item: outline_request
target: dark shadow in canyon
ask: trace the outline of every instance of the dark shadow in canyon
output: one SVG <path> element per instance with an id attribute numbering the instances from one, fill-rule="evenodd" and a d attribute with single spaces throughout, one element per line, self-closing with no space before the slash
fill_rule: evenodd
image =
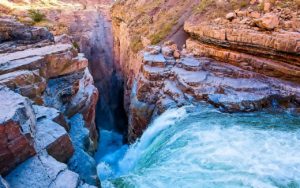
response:
<path id="1" fill-rule="evenodd" d="M 99 91 L 99 98 L 96 110 L 96 122 L 98 129 L 102 129 L 114 131 L 124 134 L 127 132 L 127 117 L 123 103 L 123 87 L 123 78 L 117 70 L 117 68 L 114 62 L 113 41 L 113 37 L 111 25 L 111 21 L 109 13 L 109 9 L 98 8 L 98 10 L 94 12 L 93 18 L 94 22 L 90 31 L 90 36 L 84 39 L 84 37 L 80 39 L 81 52 L 85 54 L 89 61 L 89 69 L 94 79 L 95 85 Z M 84 22 L 78 25 L 84 26 Z"/>

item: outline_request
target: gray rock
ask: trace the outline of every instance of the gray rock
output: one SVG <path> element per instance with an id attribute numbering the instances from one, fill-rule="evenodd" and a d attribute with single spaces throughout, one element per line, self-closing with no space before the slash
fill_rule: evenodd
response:
<path id="1" fill-rule="evenodd" d="M 81 114 L 76 114 L 70 119 L 70 123 L 71 127 L 70 134 L 75 150 L 74 154 L 70 160 L 69 159 L 68 165 L 71 170 L 79 174 L 83 181 L 91 185 L 97 185 L 99 184 L 99 180 L 97 174 L 96 167 L 96 163 L 94 159 L 91 155 L 90 151 L 93 144 L 89 136 L 89 130 L 85 127 L 85 123 Z"/>
<path id="2" fill-rule="evenodd" d="M 27 187 L 36 188 L 43 188 L 47 187 L 56 188 L 76 188 L 79 183 L 79 175 L 67 169 L 67 165 L 59 162 L 54 159 L 46 154 L 39 154 L 29 159 L 20 165 L 7 176 L 5 177 L 8 182 L 12 188 L 29 188 Z"/>

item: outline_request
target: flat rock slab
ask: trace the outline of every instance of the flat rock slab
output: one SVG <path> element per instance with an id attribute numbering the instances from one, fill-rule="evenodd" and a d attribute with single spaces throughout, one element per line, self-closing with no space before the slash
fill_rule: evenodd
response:
<path id="1" fill-rule="evenodd" d="M 36 147 L 37 151 L 40 151 L 46 148 L 52 144 L 61 137 L 68 134 L 67 133 L 66 131 L 63 127 L 56 123 L 51 120 L 47 119 L 42 119 L 37 122 L 35 138 Z"/>
<path id="2" fill-rule="evenodd" d="M 141 75 L 138 80 L 137 95 L 139 100 L 153 104 L 159 99 L 168 96 L 174 100 L 180 105 L 188 98 L 179 95 L 179 89 L 186 96 L 187 94 L 194 97 L 197 100 L 203 100 L 211 103 L 223 110 L 228 112 L 245 111 L 252 111 L 271 106 L 274 99 L 284 103 L 291 102 L 300 96 L 300 85 L 289 82 L 281 81 L 278 79 L 270 78 L 254 72 L 247 71 L 237 67 L 207 58 L 197 58 L 192 56 L 184 57 L 165 67 L 157 67 L 145 61 L 141 70 Z M 161 57 L 162 54 L 151 55 Z"/>
<path id="3" fill-rule="evenodd" d="M 66 120 L 66 119 L 63 114 L 59 111 L 57 109 L 43 106 L 35 105 L 33 105 L 33 107 L 37 120 L 41 119 L 46 118 L 53 121 L 58 124 L 64 127 L 66 131 L 69 131 L 70 129 L 69 125 Z"/>
<path id="4" fill-rule="evenodd" d="M 61 114 L 57 110 L 50 108 L 39 106 L 35 106 L 34 109 L 37 115 L 37 119 L 36 132 L 34 139 L 37 153 L 47 149 L 48 154 L 55 158 L 57 160 L 61 162 L 65 162 L 74 154 L 74 149 L 70 138 L 64 127 L 60 125 L 53 121 Z"/>
<path id="5" fill-rule="evenodd" d="M 55 44 L 57 45 L 52 45 L 39 48 L 28 49 L 23 51 L 16 52 L 14 53 L 0 54 L 0 65 L 22 59 L 24 59 L 26 60 L 27 64 L 33 62 L 40 56 L 44 56 L 52 54 L 65 52 L 70 50 L 72 49 L 72 45 L 68 44 Z M 27 58 L 31 57 L 30 58 L 32 59 L 26 59 Z M 19 60 L 18 63 L 20 64 Z M 22 63 L 25 64 L 25 63 L 26 62 Z M 37 58 L 32 58 L 35 57 Z"/>
<path id="6" fill-rule="evenodd" d="M 67 169 L 67 165 L 59 162 L 54 159 L 46 154 L 42 154 L 33 157 L 29 159 L 20 165 L 7 176 L 5 178 L 12 188 L 30 188 L 28 187 L 37 188 L 46 188 L 44 187 L 53 188 L 76 188 L 79 183 L 79 175 Z"/>

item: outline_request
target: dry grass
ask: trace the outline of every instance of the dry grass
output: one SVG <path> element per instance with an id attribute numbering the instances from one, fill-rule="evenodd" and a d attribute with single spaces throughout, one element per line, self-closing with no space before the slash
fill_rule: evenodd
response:
<path id="1" fill-rule="evenodd" d="M 201 2 L 199 4 L 195 9 L 196 12 L 199 13 L 203 13 L 201 12 L 205 11 L 205 9 L 212 5 L 216 3 L 214 0 L 201 0 Z"/>
<path id="2" fill-rule="evenodd" d="M 58 0 L 38 0 L 28 4 L 25 0 L 23 1 L 24 2 L 20 1 L 18 3 L 8 0 L 0 0 L 0 6 L 4 6 L 10 9 L 17 11 L 31 10 L 31 9 L 35 10 L 50 9 L 60 9 L 64 10 L 69 9 L 77 9 L 82 8 L 82 5 L 78 3 L 68 3 Z"/>
<path id="3" fill-rule="evenodd" d="M 219 0 L 201 0 L 199 4 L 194 10 L 196 14 L 203 14 L 208 13 L 208 18 L 213 18 L 223 16 L 227 13 L 231 11 L 233 11 L 237 9 L 242 9 L 247 8 L 250 4 L 250 0 L 231 0 L 227 1 Z"/>
<path id="4" fill-rule="evenodd" d="M 151 44 L 157 44 L 163 42 L 168 35 L 174 31 L 174 26 L 177 26 L 179 18 L 186 13 L 191 4 L 194 0 L 188 0 L 182 1 L 178 0 L 175 4 L 169 3 L 173 1 L 167 0 L 159 0 L 147 1 L 147 3 L 140 3 L 135 0 L 122 0 L 113 6 L 112 12 L 115 22 L 126 22 L 130 31 L 131 39 L 131 43 L 130 47 L 133 51 L 137 52 L 143 48 L 142 42 L 140 36 L 143 36 L 147 38 L 151 41 Z M 130 11 L 127 10 L 130 6 Z"/>
<path id="5" fill-rule="evenodd" d="M 274 0 L 268 0 L 268 2 L 269 2 L 274 6 L 280 8 L 288 8 L 292 10 L 297 11 L 300 6 L 300 0 L 282 0 L 278 1 Z M 257 6 L 257 10 L 258 10 L 262 11 L 264 6 L 265 0 L 264 0 L 259 4 Z"/>

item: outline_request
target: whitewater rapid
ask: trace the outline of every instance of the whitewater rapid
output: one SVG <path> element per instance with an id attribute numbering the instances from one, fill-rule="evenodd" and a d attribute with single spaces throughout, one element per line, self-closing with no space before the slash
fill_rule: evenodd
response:
<path id="1" fill-rule="evenodd" d="M 118 144 L 106 143 L 106 147 L 115 147 L 99 157 L 98 172 L 102 182 L 102 187 L 166 188 L 170 187 L 198 188 L 247 187 L 263 188 L 274 187 L 300 187 L 300 117 L 288 113 L 270 112 L 244 113 L 230 114 L 222 113 L 209 106 L 203 105 L 196 107 L 184 107 L 167 111 L 157 118 L 153 122 L 137 142 L 129 147 L 121 143 L 122 137 L 111 132 L 106 132 L 106 137 Z"/>

